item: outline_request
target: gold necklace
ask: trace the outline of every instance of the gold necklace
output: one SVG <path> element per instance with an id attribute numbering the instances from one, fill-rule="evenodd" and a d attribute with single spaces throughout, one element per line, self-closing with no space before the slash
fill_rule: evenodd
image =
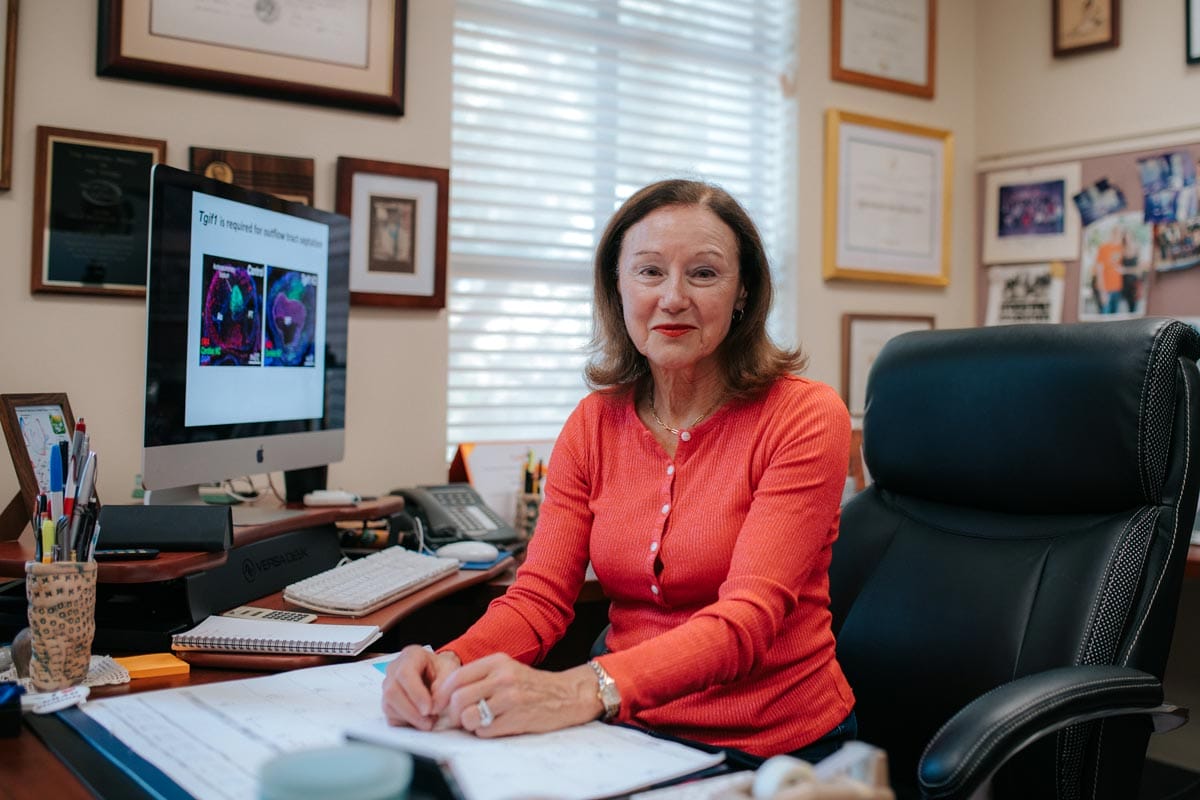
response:
<path id="1" fill-rule="evenodd" d="M 652 386 L 650 396 L 651 413 L 654 420 L 664 429 L 675 436 L 679 436 L 682 430 L 693 427 L 702 420 L 714 412 L 720 405 L 723 399 L 723 395 L 719 397 L 716 403 L 707 410 L 698 416 L 682 429 L 673 427 L 664 422 L 657 413 L 655 406 L 655 400 L 653 387 Z"/>

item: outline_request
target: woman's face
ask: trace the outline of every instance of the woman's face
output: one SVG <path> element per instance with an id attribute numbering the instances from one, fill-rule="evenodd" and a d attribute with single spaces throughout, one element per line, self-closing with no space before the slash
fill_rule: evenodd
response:
<path id="1" fill-rule="evenodd" d="M 628 229 L 622 241 L 618 266 L 618 290 L 622 301 L 625 326 L 635 346 L 655 368 L 670 370 L 690 370 L 710 359 L 729 331 L 733 311 L 743 306 L 745 293 L 740 282 L 738 249 L 734 233 L 720 218 L 703 206 L 674 206 L 659 208 Z"/>

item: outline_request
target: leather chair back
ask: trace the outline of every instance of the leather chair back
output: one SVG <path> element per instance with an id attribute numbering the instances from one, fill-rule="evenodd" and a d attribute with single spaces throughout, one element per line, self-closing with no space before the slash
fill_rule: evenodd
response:
<path id="1" fill-rule="evenodd" d="M 1163 677 L 1200 485 L 1200 427 L 1198 423 L 1200 337 L 1192 327 L 1171 320 L 1143 319 L 1097 323 L 1016 326 L 910 333 L 889 341 L 871 368 L 863 428 L 864 459 L 873 483 L 845 506 L 831 566 L 831 605 L 840 661 L 857 696 L 860 738 L 887 749 L 898 794 L 911 794 L 923 749 L 943 724 L 969 701 L 1010 680 L 1057 667 L 1085 664 L 1124 665 Z M 1107 721 L 1073 726 L 1042 738 L 1009 763 L 995 779 L 997 794 L 1013 786 L 1022 798 L 1086 796 L 1119 796 L 1139 776 L 1150 727 L 1144 722 Z"/>

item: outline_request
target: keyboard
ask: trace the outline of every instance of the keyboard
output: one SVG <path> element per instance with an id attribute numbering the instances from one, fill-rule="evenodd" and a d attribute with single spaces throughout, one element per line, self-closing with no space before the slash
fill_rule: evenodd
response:
<path id="1" fill-rule="evenodd" d="M 328 614 L 357 617 L 365 615 L 431 584 L 455 574 L 460 566 L 458 560 L 423 555 L 399 546 L 394 546 L 338 566 L 286 586 L 282 597 L 288 602 Z"/>

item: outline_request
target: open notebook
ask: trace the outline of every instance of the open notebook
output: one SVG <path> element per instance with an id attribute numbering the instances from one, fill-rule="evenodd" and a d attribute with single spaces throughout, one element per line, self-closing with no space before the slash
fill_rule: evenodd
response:
<path id="1" fill-rule="evenodd" d="M 172 648 L 179 651 L 191 650 L 237 652 L 343 655 L 349 656 L 356 655 L 381 636 L 381 629 L 374 625 L 356 625 L 303 623 L 210 616 L 192 630 L 172 636 Z"/>

